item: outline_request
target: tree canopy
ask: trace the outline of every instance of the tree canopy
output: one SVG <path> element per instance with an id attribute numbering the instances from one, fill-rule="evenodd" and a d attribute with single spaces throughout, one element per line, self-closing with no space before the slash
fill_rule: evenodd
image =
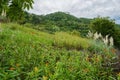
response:
<path id="1" fill-rule="evenodd" d="M 113 37 L 114 39 L 114 43 L 116 47 L 120 49 L 120 28 L 118 27 L 119 25 L 116 26 L 114 21 L 106 17 L 98 17 L 94 19 L 93 20 L 91 23 L 91 25 L 90 25 L 93 31 L 100 33 L 104 36 L 108 35 Z"/>
<path id="2" fill-rule="evenodd" d="M 114 33 L 115 27 L 115 22 L 107 17 L 98 17 L 94 19 L 93 18 L 93 22 L 92 20 L 90 27 L 91 25 L 92 30 L 96 32 L 97 30 L 97 32 L 102 34 L 104 36 L 109 34 L 109 35 Z"/>
<path id="3" fill-rule="evenodd" d="M 32 0 L 0 0 L 0 14 L 2 14 L 2 16 L 6 16 L 10 19 L 12 20 L 16 20 L 16 19 L 20 18 L 23 13 L 24 10 L 26 9 L 30 10 L 28 9 L 32 8 L 32 4 L 35 2 Z M 19 16 L 19 17 L 18 18 L 18 16 Z"/>

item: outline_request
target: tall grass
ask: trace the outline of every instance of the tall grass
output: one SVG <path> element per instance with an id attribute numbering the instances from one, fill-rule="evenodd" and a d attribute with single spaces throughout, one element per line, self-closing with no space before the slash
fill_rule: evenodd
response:
<path id="1" fill-rule="evenodd" d="M 64 47 L 68 49 L 75 49 L 79 50 L 83 49 L 87 49 L 89 46 L 88 40 L 80 37 L 78 36 L 73 35 L 63 32 L 56 32 L 54 36 L 54 45 L 60 47 Z"/>
<path id="2" fill-rule="evenodd" d="M 55 33 L 55 35 L 51 35 L 43 32 L 36 31 L 36 30 L 24 27 L 17 24 L 2 24 L 2 32 L 0 32 L 0 79 L 3 80 L 113 80 L 118 78 L 119 79 L 120 78 L 119 74 L 113 72 L 111 67 L 105 65 L 109 62 L 112 62 L 115 55 L 107 54 L 104 55 L 90 54 L 93 53 L 87 50 L 91 45 L 95 46 L 92 44 L 90 44 L 89 40 L 68 34 L 63 32 Z M 12 26 L 16 26 L 13 29 Z M 96 45 L 98 44 L 99 46 L 99 43 L 95 43 Z M 84 51 L 80 49 L 85 49 Z M 93 50 L 91 51 L 94 51 L 94 47 Z M 96 53 L 98 53 L 97 50 Z M 57 48 L 60 47 L 62 48 Z"/>

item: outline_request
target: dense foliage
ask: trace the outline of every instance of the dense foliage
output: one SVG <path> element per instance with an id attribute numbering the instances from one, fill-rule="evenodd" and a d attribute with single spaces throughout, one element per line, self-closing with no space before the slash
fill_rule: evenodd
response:
<path id="1" fill-rule="evenodd" d="M 84 18 L 80 18 L 80 19 L 76 17 L 69 14 L 69 13 L 60 12 L 57 12 L 53 13 L 45 15 L 38 15 L 26 13 L 25 20 L 24 24 L 25 23 L 31 23 L 35 25 L 39 25 L 38 26 L 37 28 L 36 27 L 32 27 L 37 29 L 38 29 L 38 30 L 42 28 L 41 27 L 45 28 L 45 30 L 47 30 L 49 32 L 64 31 L 71 31 L 75 30 L 81 33 L 82 36 L 85 36 L 87 33 L 89 28 L 89 24 L 91 20 L 91 19 Z M 43 29 L 42 30 L 43 32 Z"/>
<path id="2" fill-rule="evenodd" d="M 0 16 L 0 22 L 7 22 L 5 23 L 0 23 L 0 80 L 120 80 L 120 51 L 116 48 L 120 48 L 120 25 L 115 24 L 115 22 L 109 18 L 99 17 L 92 20 L 93 19 L 82 18 L 78 18 L 67 13 L 61 12 L 57 12 L 45 15 L 37 15 L 24 12 L 25 9 L 28 9 L 32 8 L 33 0 L 0 0 L 0 14 L 2 14 L 2 16 Z M 111 36 L 113 37 L 114 41 L 115 47 L 112 45 L 105 45 L 105 44 L 102 40 L 106 35 Z M 91 31 L 101 33 L 103 37 L 94 40 L 95 36 L 92 35 L 92 37 L 86 37 L 88 30 L 93 30 Z M 20 24 L 11 23 L 7 23 L 8 21 L 12 22 L 16 22 Z M 110 44 L 110 39 L 109 42 Z"/>
<path id="3" fill-rule="evenodd" d="M 117 57 L 115 54 L 115 49 L 112 47 L 106 46 L 101 42 L 90 39 L 82 38 L 76 35 L 69 33 L 62 32 L 58 32 L 54 34 L 50 34 L 21 26 L 17 24 L 2 24 L 0 27 L 0 43 L 1 41 L 0 48 L 0 79 L 3 80 L 54 80 L 113 80 L 120 79 L 120 75 L 119 70 L 117 70 L 120 66 L 117 65 L 119 64 L 113 65 L 113 64 L 117 62 L 118 62 Z"/>
<path id="4" fill-rule="evenodd" d="M 25 9 L 26 9 L 30 10 L 28 9 L 32 8 L 33 0 L 0 0 L 0 14 L 2 14 L 2 16 L 7 16 L 7 19 L 8 17 L 11 21 L 20 20 L 21 20 L 21 17 L 23 17 L 23 13 Z"/>
<path id="5" fill-rule="evenodd" d="M 116 26 L 114 21 L 109 19 L 110 18 L 103 17 L 100 17 L 93 19 L 91 23 L 91 27 L 93 31 L 100 33 L 105 37 L 107 35 L 109 35 L 109 38 L 111 35 L 114 39 L 115 47 L 116 45 L 119 49 L 120 47 L 120 29 L 117 24 L 117 26 Z"/>
<path id="6" fill-rule="evenodd" d="M 93 19 L 82 18 L 78 18 L 69 14 L 70 13 L 57 12 L 45 15 L 40 15 L 30 14 L 26 12 L 24 24 L 29 27 L 31 27 L 38 30 L 42 31 L 46 31 L 47 32 L 52 33 L 60 31 L 67 31 L 72 32 L 76 31 L 80 33 L 79 34 L 83 37 L 85 37 L 90 29 L 94 32 L 96 32 L 96 30 L 99 34 L 100 33 L 105 37 L 106 35 L 113 36 L 115 45 L 118 48 L 120 48 L 120 29 L 118 24 L 115 24 L 115 22 L 109 18 L 107 17 L 99 17 L 95 18 L 92 20 Z M 31 24 L 32 22 L 32 26 Z M 37 26 L 34 26 L 35 25 Z"/>
<path id="7" fill-rule="evenodd" d="M 93 29 L 96 33 L 97 30 L 97 32 L 102 34 L 104 36 L 110 34 L 108 35 L 112 35 L 114 33 L 115 29 L 115 22 L 109 19 L 110 18 L 99 17 L 97 19 L 96 17 L 93 21 L 92 19 L 91 25 L 92 31 Z"/>

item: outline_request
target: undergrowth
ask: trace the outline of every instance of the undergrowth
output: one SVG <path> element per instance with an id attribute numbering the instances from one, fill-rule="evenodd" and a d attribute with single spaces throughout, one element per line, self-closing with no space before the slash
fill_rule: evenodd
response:
<path id="1" fill-rule="evenodd" d="M 7 24 L 2 24 L 0 30 L 1 28 L 0 37 L 0 80 L 112 80 L 119 79 L 120 76 L 119 73 L 115 73 L 113 72 L 113 68 L 109 66 L 107 66 L 109 63 L 114 61 L 113 58 L 116 57 L 114 50 L 113 51 L 114 48 L 103 47 L 104 45 L 98 42 L 91 42 L 91 40 L 90 40 L 73 35 L 63 32 L 58 32 L 52 35 L 47 33 L 37 31 L 33 29 L 24 27 L 20 25 L 11 23 Z M 101 44 L 100 46 L 98 45 Z M 103 50 L 102 52 L 100 51 Z"/>

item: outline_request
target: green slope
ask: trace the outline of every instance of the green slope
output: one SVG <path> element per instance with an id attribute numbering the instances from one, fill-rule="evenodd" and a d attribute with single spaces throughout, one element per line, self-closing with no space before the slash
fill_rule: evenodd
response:
<path id="1" fill-rule="evenodd" d="M 3 80 L 54 80 L 99 80 L 97 79 L 104 80 L 113 79 L 117 78 L 117 76 L 111 69 L 111 67 L 105 67 L 104 68 L 103 63 L 104 65 L 110 62 L 115 55 L 106 48 L 106 52 L 104 47 L 99 47 L 103 45 L 104 44 L 91 42 L 92 40 L 85 39 L 75 35 L 66 33 L 64 32 L 58 32 L 52 35 L 47 33 L 41 32 L 38 31 L 33 29 L 24 27 L 17 24 L 13 24 L 9 23 L 10 24 L 4 24 L 0 25 L 0 79 Z M 102 45 L 98 46 L 98 44 Z M 95 53 L 97 54 L 92 54 Z"/>

